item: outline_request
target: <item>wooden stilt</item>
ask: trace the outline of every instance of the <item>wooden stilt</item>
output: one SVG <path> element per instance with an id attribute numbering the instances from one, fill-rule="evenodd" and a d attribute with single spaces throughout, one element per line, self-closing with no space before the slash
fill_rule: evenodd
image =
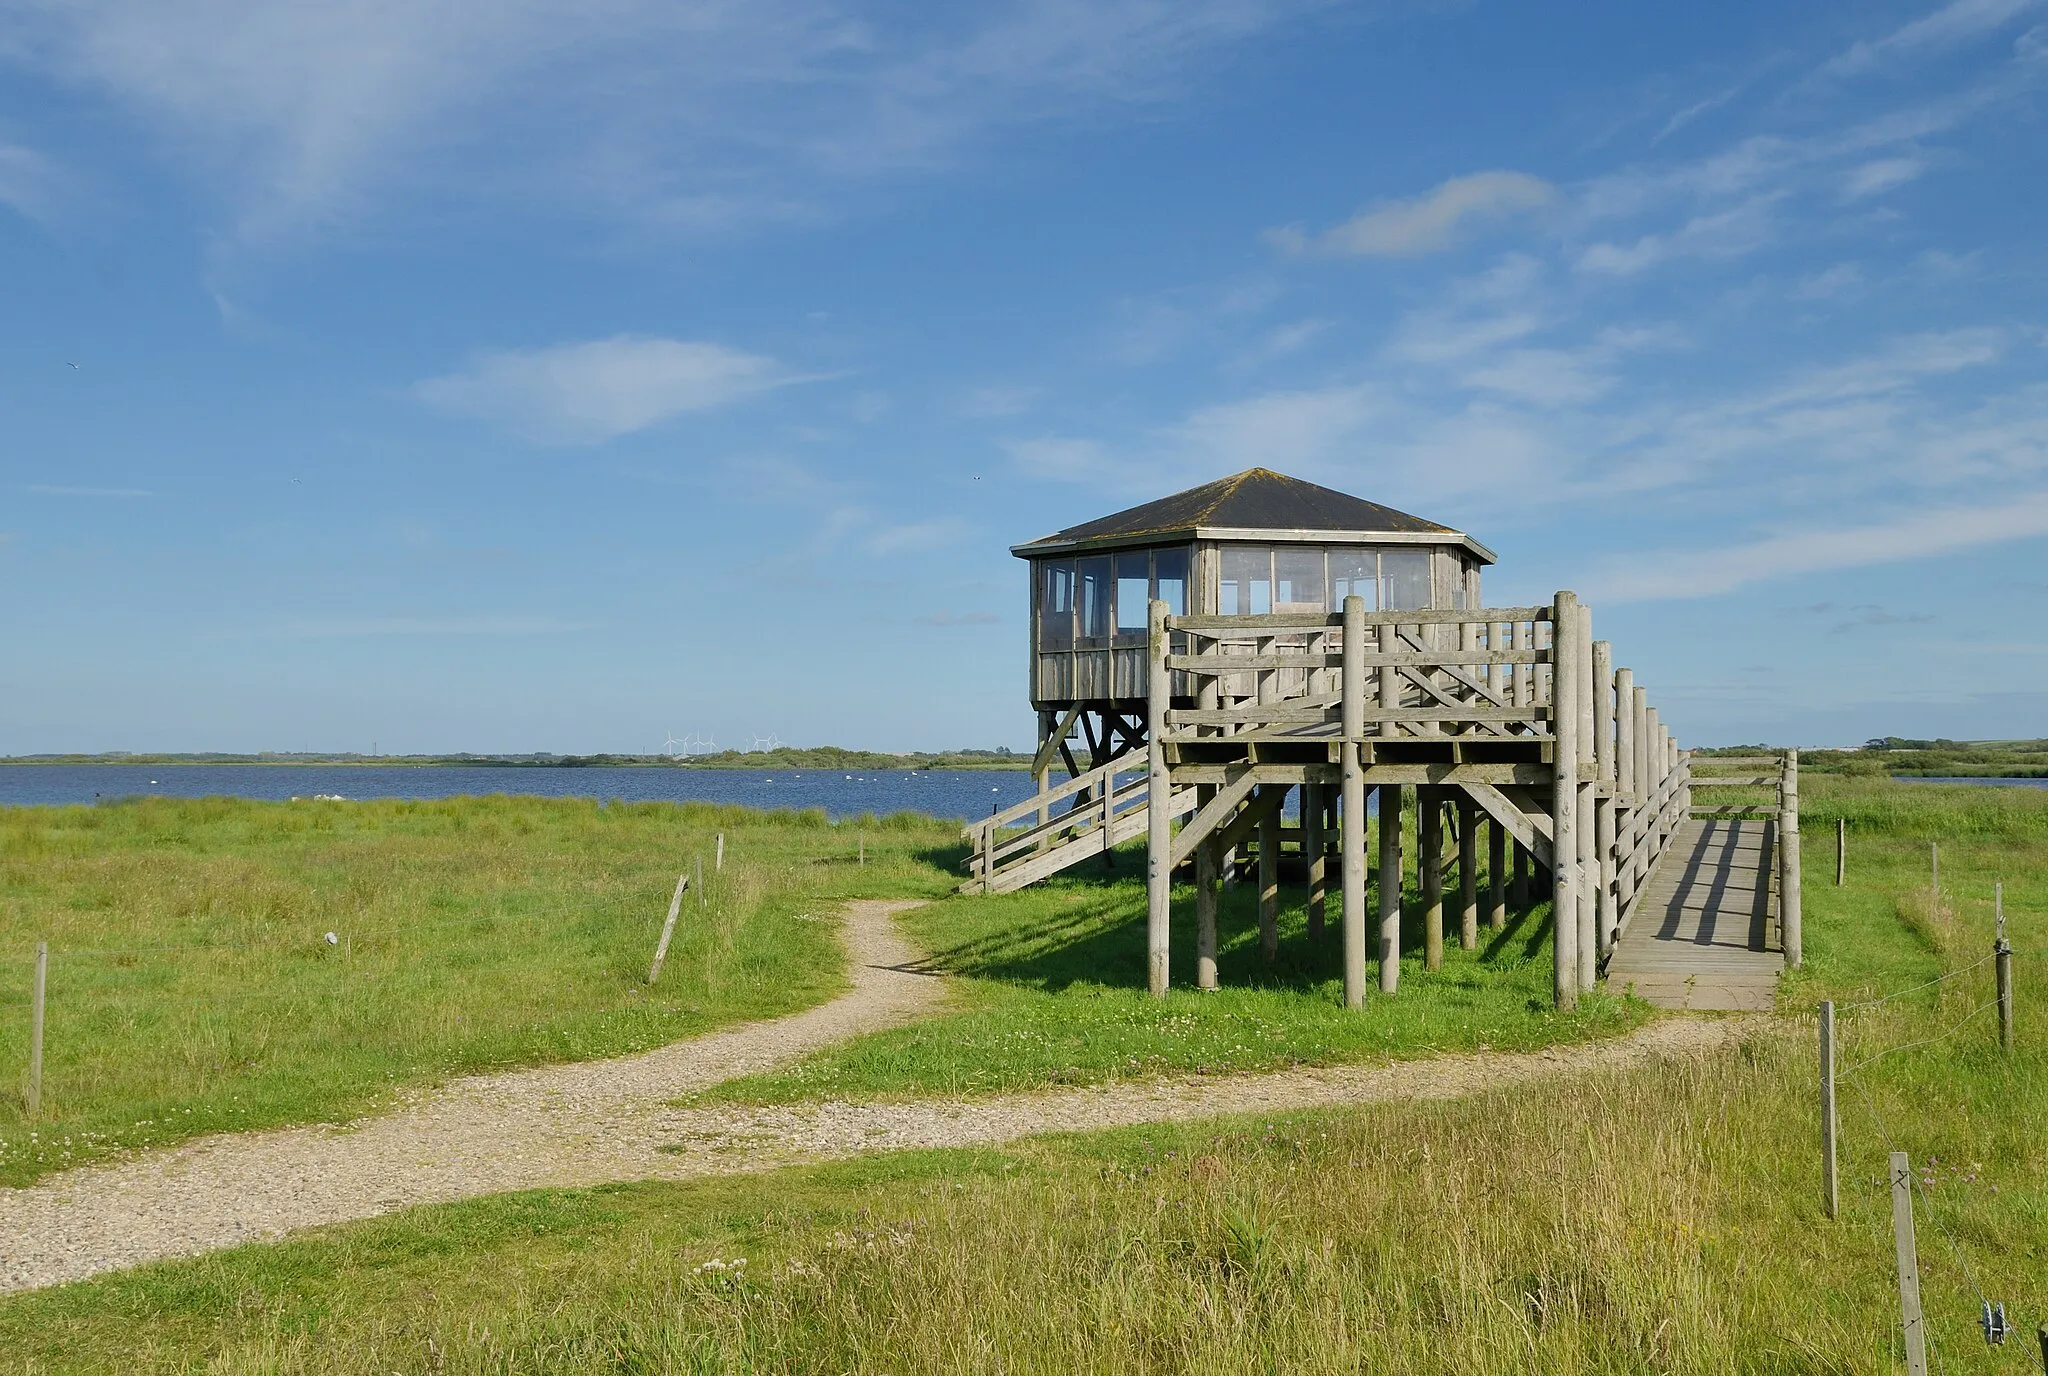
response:
<path id="1" fill-rule="evenodd" d="M 1196 848 L 1196 972 L 1198 990 L 1214 992 L 1218 987 L 1217 950 L 1217 927 L 1221 850 L 1213 839 L 1204 839 Z"/>
<path id="2" fill-rule="evenodd" d="M 1575 945 L 1578 991 L 1591 992 L 1597 980 L 1598 940 L 1597 764 L 1595 758 L 1593 648 L 1590 611 L 1584 604 L 1576 604 L 1571 658 L 1574 681 L 1574 704 L 1577 710 L 1578 807 L 1576 832 L 1578 867 L 1576 891 L 1577 933 Z"/>
<path id="3" fill-rule="evenodd" d="M 1461 950 L 1477 950 L 1479 926 L 1479 902 L 1477 866 L 1479 809 L 1461 790 L 1458 794 L 1458 852 L 1460 935 Z"/>
<path id="4" fill-rule="evenodd" d="M 1148 988 L 1153 997 L 1163 997 L 1168 990 L 1171 882 L 1170 779 L 1164 744 L 1171 679 L 1167 669 L 1168 639 L 1167 628 L 1168 604 L 1155 598 L 1149 603 L 1148 632 L 1149 668 L 1148 691 L 1148 815 L 1147 908 Z"/>
<path id="5" fill-rule="evenodd" d="M 1512 869 L 1510 885 L 1510 903 L 1517 913 L 1526 912 L 1531 904 L 1531 870 L 1533 859 L 1527 849 L 1518 841 L 1512 844 Z"/>
<path id="6" fill-rule="evenodd" d="M 1555 598 L 1552 627 L 1553 657 L 1552 715 L 1555 744 L 1552 798 L 1554 872 L 1553 877 L 1554 1003 L 1561 1010 L 1575 1007 L 1579 993 L 1577 949 L 1577 841 L 1578 781 L 1577 708 L 1573 653 L 1577 600 L 1573 593 L 1561 590 Z"/>
<path id="7" fill-rule="evenodd" d="M 1398 989 L 1403 899 L 1404 871 L 1402 840 L 1403 786 L 1379 785 L 1377 792 L 1379 811 L 1379 974 L 1381 991 L 1391 994 Z"/>
<path id="8" fill-rule="evenodd" d="M 1344 599 L 1341 681 L 1341 799 L 1340 812 L 1344 997 L 1347 1008 L 1362 1008 L 1365 994 L 1365 930 L 1367 870 L 1365 848 L 1366 791 L 1361 757 L 1365 691 L 1365 613 L 1363 599 L 1354 595 Z"/>
<path id="9" fill-rule="evenodd" d="M 1280 839 L 1283 802 L 1269 809 L 1258 825 L 1258 917 L 1261 957 L 1269 965 L 1277 959 L 1278 933 Z M 1284 787 L 1280 790 L 1283 796 L 1289 791 Z"/>
<path id="10" fill-rule="evenodd" d="M 1505 929 L 1507 893 L 1506 875 L 1508 835 L 1502 823 L 1496 819 L 1488 819 L 1488 927 L 1496 931 Z"/>
<path id="11" fill-rule="evenodd" d="M 1310 782 L 1302 784 L 1300 810 L 1303 858 L 1306 870 L 1306 936 L 1312 950 L 1319 950 L 1325 935 L 1328 859 L 1324 827 L 1325 817 L 1324 785 Z"/>
<path id="12" fill-rule="evenodd" d="M 1442 969 L 1444 948 L 1443 875 L 1443 802 L 1440 790 L 1430 785 L 1417 788 L 1418 881 L 1424 920 L 1425 968 L 1432 971 Z"/>
<path id="13" fill-rule="evenodd" d="M 1620 924 L 1616 899 L 1614 853 L 1615 835 L 1615 795 L 1619 788 L 1616 749 L 1616 695 L 1611 643 L 1601 640 L 1592 643 L 1593 752 L 1599 788 L 1594 811 L 1594 871 L 1590 881 L 1597 884 L 1595 911 L 1595 956 L 1603 960 L 1611 950 Z"/>

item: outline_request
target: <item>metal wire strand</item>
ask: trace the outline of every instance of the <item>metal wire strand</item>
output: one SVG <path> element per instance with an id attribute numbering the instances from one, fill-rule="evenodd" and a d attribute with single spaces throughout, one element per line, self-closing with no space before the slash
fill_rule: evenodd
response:
<path id="1" fill-rule="evenodd" d="M 1836 1015 L 1861 1008 L 1876 1006 L 1918 991 L 1930 988 L 1977 969 L 1995 958 L 1995 954 L 1984 956 L 1972 964 L 1947 973 L 1926 982 L 1879 997 L 1855 1002 L 1836 1004 Z"/>
<path id="2" fill-rule="evenodd" d="M 1841 1076 L 1849 1075 L 1878 1060 L 1897 1052 L 1931 1044 L 1947 1037 L 1987 1010 L 1997 1006 L 1999 1000 L 1995 998 L 1980 1005 L 1950 1027 L 1934 1036 L 1892 1047 L 1874 1054 L 1838 1072 Z"/>

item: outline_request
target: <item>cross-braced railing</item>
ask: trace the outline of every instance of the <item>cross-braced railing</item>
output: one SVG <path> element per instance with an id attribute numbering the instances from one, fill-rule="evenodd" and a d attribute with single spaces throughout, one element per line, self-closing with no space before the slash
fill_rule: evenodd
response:
<path id="1" fill-rule="evenodd" d="M 1609 644 L 1591 640 L 1590 613 L 1570 592 L 1546 606 L 1368 613 L 1360 598 L 1348 598 L 1342 612 L 1233 617 L 1176 615 L 1154 602 L 1149 632 L 1148 783 L 1150 797 L 1179 799 L 1185 784 L 1197 788 L 1199 808 L 1177 839 L 1166 808 L 1148 816 L 1152 988 L 1166 989 L 1170 876 L 1174 864 L 1225 838 L 1245 836 L 1253 809 L 1275 816 L 1290 788 L 1340 785 L 1346 1002 L 1358 1006 L 1364 996 L 1365 797 L 1370 788 L 1389 790 L 1396 817 L 1407 785 L 1428 792 L 1421 853 L 1440 857 L 1443 809 L 1460 793 L 1469 818 L 1482 812 L 1553 878 L 1557 1001 L 1567 1006 L 1592 985 L 1654 867 L 1689 814 L 1691 767 L 1628 670 L 1614 668 Z M 1401 935 L 1400 847 L 1381 841 L 1380 988 L 1397 987 Z M 1426 864 L 1422 882 L 1432 954 L 1441 949 L 1441 875 Z M 1209 971 L 1202 916 L 1214 903 L 1197 903 L 1197 976 Z M 1217 871 L 1213 861 L 1197 865 L 1198 889 Z"/>

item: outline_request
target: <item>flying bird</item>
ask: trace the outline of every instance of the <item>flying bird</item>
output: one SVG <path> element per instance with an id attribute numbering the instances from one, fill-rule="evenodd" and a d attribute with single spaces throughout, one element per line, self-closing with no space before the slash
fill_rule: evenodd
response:
<path id="1" fill-rule="evenodd" d="M 69 362 L 68 366 L 75 370 L 79 370 L 82 366 L 76 362 Z"/>

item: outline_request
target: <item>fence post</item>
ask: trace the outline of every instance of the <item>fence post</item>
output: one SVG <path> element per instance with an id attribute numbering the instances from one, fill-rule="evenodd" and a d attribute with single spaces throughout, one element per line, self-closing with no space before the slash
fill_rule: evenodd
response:
<path id="1" fill-rule="evenodd" d="M 35 947 L 31 1018 L 29 1075 L 26 1093 L 26 1114 L 31 1121 L 39 1115 L 43 1060 L 48 956 L 48 942 L 40 941 Z"/>
<path id="2" fill-rule="evenodd" d="M 1996 938 L 1994 947 L 1997 997 L 2000 1028 L 2000 1043 L 2003 1051 L 2010 1053 L 2014 1047 L 2014 1018 L 2011 961 L 2012 949 L 2006 938 L 2002 899 L 2002 882 L 1995 885 Z"/>
<path id="3" fill-rule="evenodd" d="M 1830 1000 L 1820 1003 L 1819 1032 L 1820 1105 L 1822 1137 L 1822 1179 L 1824 1208 L 1830 1219 L 1838 1217 L 1837 1120 L 1835 1084 L 1835 1004 Z"/>
<path id="4" fill-rule="evenodd" d="M 716 834 L 714 872 L 722 871 L 723 859 L 725 847 L 725 838 L 723 833 Z"/>
<path id="5" fill-rule="evenodd" d="M 689 881 L 689 873 L 686 869 L 680 876 L 671 900 L 650 969 L 647 982 L 650 986 L 656 983 L 661 972 L 676 924 L 683 895 Z"/>
<path id="6" fill-rule="evenodd" d="M 1785 754 L 1780 790 L 1779 843 L 1781 941 L 1787 966 L 1797 968 L 1802 964 L 1803 948 L 1799 815 L 1798 751 L 1790 748 Z"/>
<path id="7" fill-rule="evenodd" d="M 1921 1308 L 1911 1197 L 1912 1181 L 1910 1161 L 1907 1153 L 1894 1151 L 1889 1156 L 1897 1275 L 1909 1376 L 1927 1376 L 1924 1324 Z"/>
<path id="8" fill-rule="evenodd" d="M 1836 829 L 1837 850 L 1835 874 L 1835 884 L 1839 887 L 1845 883 L 1846 863 L 1846 818 L 1838 818 Z"/>
<path id="9" fill-rule="evenodd" d="M 1935 918 L 1939 908 L 1939 878 L 1940 872 L 1939 861 L 1938 842 L 1930 842 L 1930 919 Z"/>

